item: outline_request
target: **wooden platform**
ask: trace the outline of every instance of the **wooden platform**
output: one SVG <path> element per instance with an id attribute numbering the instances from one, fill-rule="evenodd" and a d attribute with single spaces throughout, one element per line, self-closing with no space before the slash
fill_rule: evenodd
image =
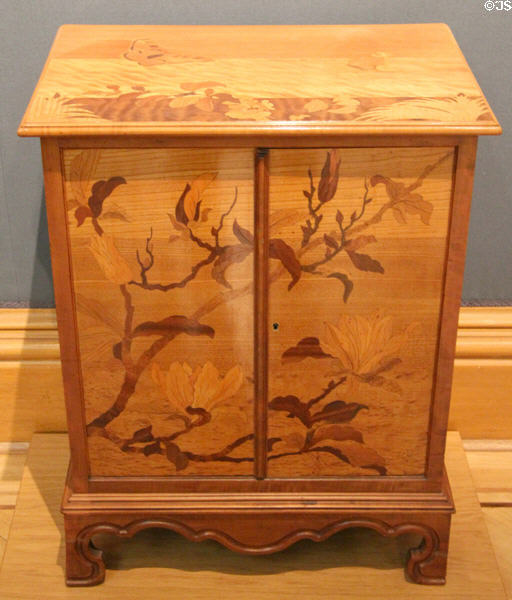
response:
<path id="1" fill-rule="evenodd" d="M 0 596 L 3 600 L 78 598 L 119 599 L 151 598 L 210 599 L 220 592 L 224 599 L 294 598 L 299 594 L 301 599 L 368 598 L 391 599 L 408 598 L 488 600 L 506 599 L 493 551 L 459 436 L 453 432 L 449 435 L 447 465 L 457 510 L 453 520 L 447 585 L 443 587 L 419 586 L 405 581 L 403 565 L 409 540 L 386 540 L 367 530 L 348 530 L 320 544 L 308 541 L 301 542 L 278 554 L 257 558 L 237 555 L 213 542 L 193 544 L 170 532 L 152 530 L 143 532 L 130 541 L 105 538 L 96 542 L 106 549 L 107 574 L 105 583 L 97 588 L 71 589 L 65 587 L 63 574 L 64 550 L 62 539 L 63 524 L 59 509 L 68 456 L 66 435 L 57 434 L 36 435 L 31 445 L 0 576 Z"/>

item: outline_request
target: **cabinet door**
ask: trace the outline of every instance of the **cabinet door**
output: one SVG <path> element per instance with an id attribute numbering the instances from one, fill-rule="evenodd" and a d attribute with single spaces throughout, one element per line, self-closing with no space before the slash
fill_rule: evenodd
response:
<path id="1" fill-rule="evenodd" d="M 268 475 L 275 477 L 342 475 L 417 475 L 424 474 L 438 337 L 452 184 L 453 148 L 402 148 L 272 149 L 269 160 L 269 285 L 269 332 Z"/>
<path id="2" fill-rule="evenodd" d="M 253 395 L 253 150 L 189 149 L 158 149 L 64 149 L 65 191 L 84 403 L 87 426 L 90 472 L 92 476 L 178 475 L 243 475 L 252 473 L 254 452 Z"/>

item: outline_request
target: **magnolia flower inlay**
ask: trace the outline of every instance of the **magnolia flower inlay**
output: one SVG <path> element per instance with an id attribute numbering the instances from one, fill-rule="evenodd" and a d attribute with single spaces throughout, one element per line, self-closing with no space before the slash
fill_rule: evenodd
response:
<path id="1" fill-rule="evenodd" d="M 336 325 L 326 322 L 320 341 L 323 350 L 338 359 L 343 370 L 355 375 L 367 375 L 381 369 L 397 360 L 397 356 L 407 337 L 406 333 L 393 336 L 392 329 L 392 318 L 376 313 L 368 318 L 359 315 L 351 316 L 343 315 Z"/>
<path id="2" fill-rule="evenodd" d="M 164 370 L 155 362 L 152 367 L 152 377 L 177 413 L 186 414 L 187 407 L 200 408 L 210 412 L 231 399 L 239 390 L 243 383 L 243 372 L 239 365 L 234 365 L 223 378 L 216 367 L 209 361 L 202 366 L 198 366 L 194 369 L 186 362 L 174 362 L 169 366 L 168 370 Z"/>

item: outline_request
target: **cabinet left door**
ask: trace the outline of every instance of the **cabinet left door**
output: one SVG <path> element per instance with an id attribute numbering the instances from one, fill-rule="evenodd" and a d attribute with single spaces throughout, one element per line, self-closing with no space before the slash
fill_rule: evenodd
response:
<path id="1" fill-rule="evenodd" d="M 68 149 L 62 153 L 72 284 L 77 317 L 78 344 L 91 476 L 252 475 L 254 462 L 253 284 L 254 162 L 253 149 L 95 148 Z"/>

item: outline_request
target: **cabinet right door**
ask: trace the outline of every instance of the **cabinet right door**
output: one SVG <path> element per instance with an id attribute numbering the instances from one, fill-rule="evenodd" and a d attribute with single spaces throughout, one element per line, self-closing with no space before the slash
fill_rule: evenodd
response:
<path id="1" fill-rule="evenodd" d="M 268 473 L 269 477 L 387 475 L 419 475 L 424 474 L 438 339 L 455 153 L 451 147 L 374 148 L 276 149 L 269 151 L 269 282 Z"/>

